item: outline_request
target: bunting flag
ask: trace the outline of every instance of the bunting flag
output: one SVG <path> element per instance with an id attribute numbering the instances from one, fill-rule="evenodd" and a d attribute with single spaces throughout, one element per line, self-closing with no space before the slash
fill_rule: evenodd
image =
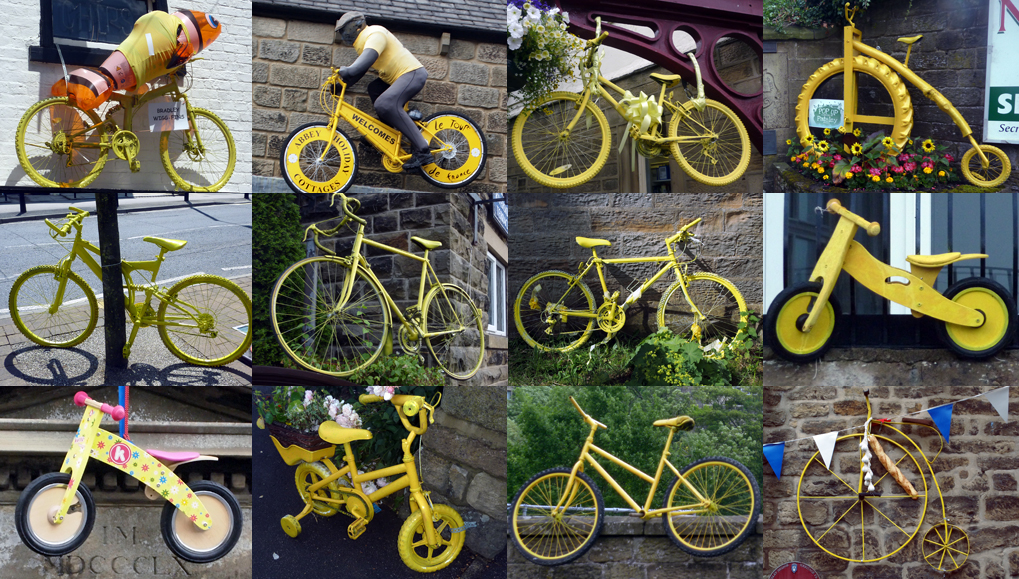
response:
<path id="1" fill-rule="evenodd" d="M 937 407 L 928 409 L 928 413 L 935 423 L 939 431 L 947 443 L 949 441 L 953 404 L 947 404 Z"/>
<path id="2" fill-rule="evenodd" d="M 763 450 L 764 455 L 768 463 L 772 468 L 778 480 L 781 476 L 781 470 L 783 459 L 784 448 L 785 442 L 764 445 Z"/>
<path id="3" fill-rule="evenodd" d="M 830 463 L 832 458 L 834 447 L 838 437 L 838 431 L 834 431 L 828 433 L 817 435 L 813 437 L 815 443 L 824 461 L 824 466 L 830 470 Z"/>
<path id="4" fill-rule="evenodd" d="M 1008 422 L 1008 409 L 1009 387 L 1006 386 L 983 394 L 1005 422 Z"/>

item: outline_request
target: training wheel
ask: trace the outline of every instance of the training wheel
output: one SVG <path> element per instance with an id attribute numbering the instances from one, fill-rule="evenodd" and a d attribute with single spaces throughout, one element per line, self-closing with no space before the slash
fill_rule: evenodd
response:
<path id="1" fill-rule="evenodd" d="M 285 533 L 292 538 L 296 538 L 301 532 L 301 526 L 298 520 L 293 515 L 287 515 L 281 519 L 281 525 Z"/>
<path id="2" fill-rule="evenodd" d="M 922 543 L 922 549 L 924 560 L 935 569 L 942 572 L 949 572 L 957 570 L 966 562 L 970 550 L 968 536 L 961 528 L 944 523 L 940 523 L 935 525 L 925 533 Z"/>

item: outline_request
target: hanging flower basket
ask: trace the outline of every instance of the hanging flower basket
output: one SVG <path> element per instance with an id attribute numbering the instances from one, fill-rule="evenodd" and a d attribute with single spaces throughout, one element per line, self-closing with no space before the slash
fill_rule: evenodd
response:
<path id="1" fill-rule="evenodd" d="M 534 104 L 556 89 L 560 84 L 577 78 L 578 68 L 585 46 L 585 42 L 568 32 L 569 15 L 553 5 L 547 5 L 541 0 L 507 0 L 507 42 L 509 51 L 508 89 L 512 92 L 516 91 L 516 102 L 526 108 Z"/>
<path id="2" fill-rule="evenodd" d="M 317 450 L 329 447 L 331 444 L 327 442 L 314 433 L 303 432 L 286 425 L 276 424 L 268 424 L 267 427 L 271 435 L 275 437 L 284 447 L 293 446 L 297 446 L 309 450 Z"/>

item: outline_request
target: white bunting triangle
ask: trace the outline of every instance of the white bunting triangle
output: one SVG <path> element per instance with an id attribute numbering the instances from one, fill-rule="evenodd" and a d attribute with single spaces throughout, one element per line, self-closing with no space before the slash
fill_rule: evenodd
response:
<path id="1" fill-rule="evenodd" d="M 834 446 L 838 436 L 838 431 L 813 436 L 816 445 L 824 461 L 824 466 L 830 470 L 830 463 L 832 458 Z"/>
<path id="2" fill-rule="evenodd" d="M 984 395 L 1005 422 L 1008 422 L 1009 387 L 1006 386 L 984 393 Z"/>

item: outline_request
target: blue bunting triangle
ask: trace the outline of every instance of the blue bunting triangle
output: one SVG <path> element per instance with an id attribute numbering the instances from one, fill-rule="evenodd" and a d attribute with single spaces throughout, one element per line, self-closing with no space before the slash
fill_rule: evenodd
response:
<path id="1" fill-rule="evenodd" d="M 929 414 L 935 423 L 939 431 L 947 443 L 949 440 L 953 408 L 953 404 L 947 404 L 945 405 L 928 409 Z"/>
<path id="2" fill-rule="evenodd" d="M 772 467 L 777 479 L 780 479 L 784 450 L 784 442 L 779 443 L 764 445 L 763 450 L 764 455 L 768 463 Z"/>

